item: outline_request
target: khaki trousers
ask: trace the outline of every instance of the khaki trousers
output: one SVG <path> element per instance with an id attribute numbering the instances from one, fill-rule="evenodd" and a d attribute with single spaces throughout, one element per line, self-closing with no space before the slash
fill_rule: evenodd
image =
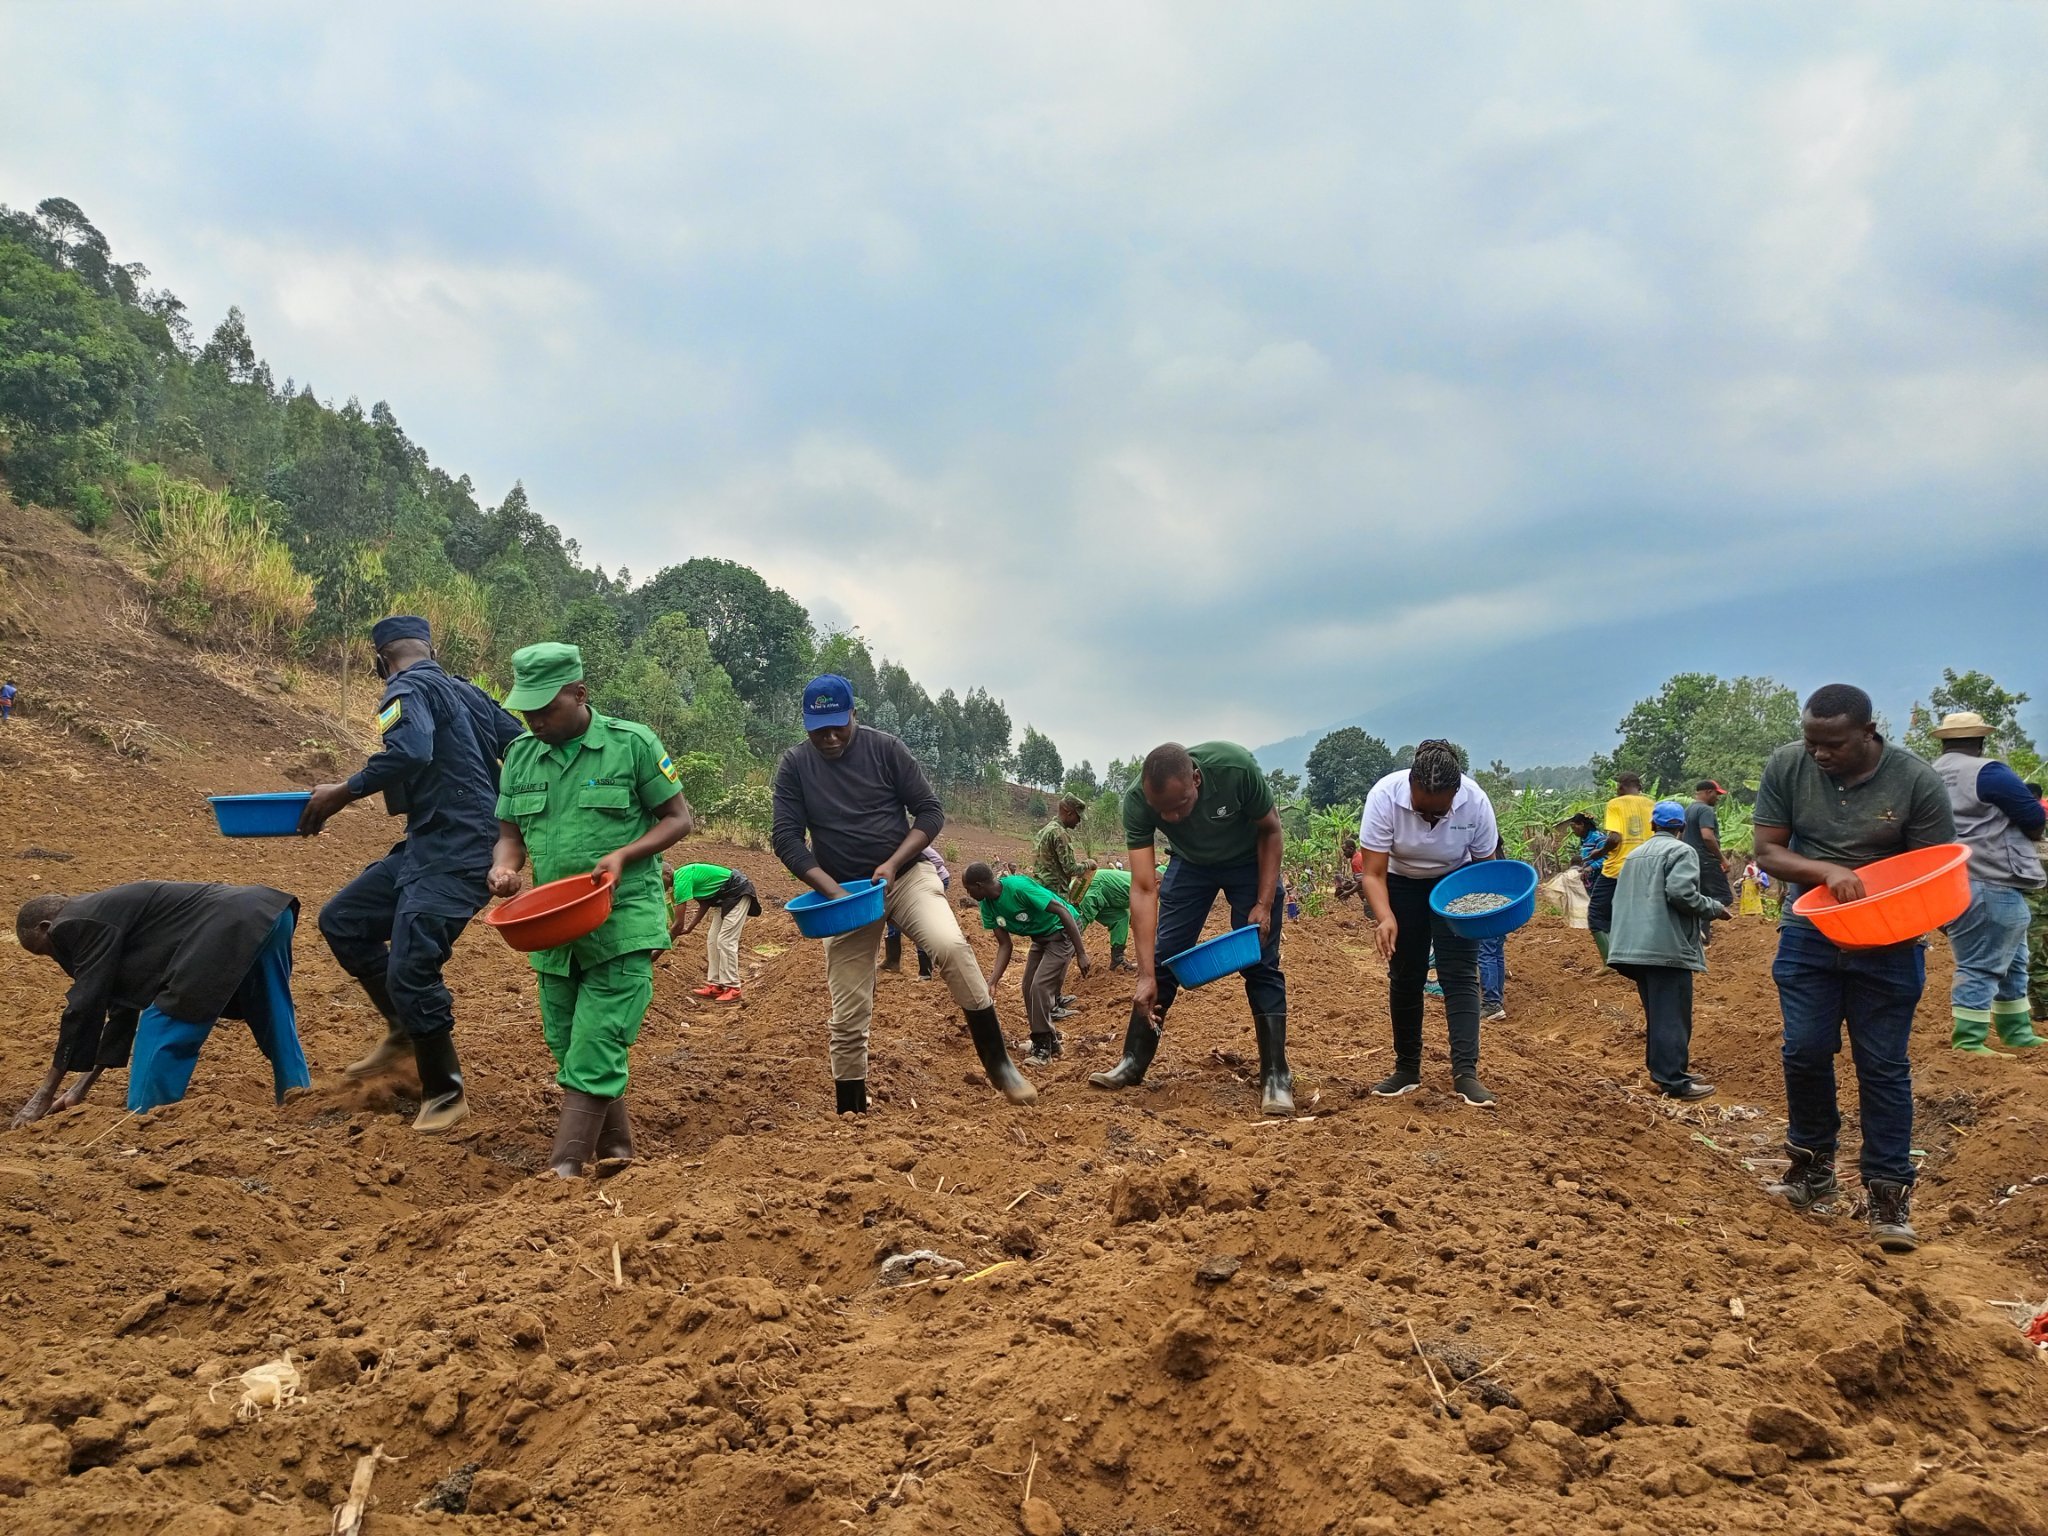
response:
<path id="1" fill-rule="evenodd" d="M 992 1000 L 976 954 L 963 935 L 937 875 L 929 863 L 920 859 L 885 888 L 885 918 L 865 927 L 824 940 L 828 987 L 831 999 L 830 1058 L 835 1081 L 864 1081 L 868 1074 L 868 1045 L 873 1011 L 878 945 L 886 922 L 891 922 L 930 957 L 935 971 L 945 981 L 957 1006 L 969 1012 L 992 1007 Z"/>
<path id="2" fill-rule="evenodd" d="M 714 910 L 704 919 L 707 930 L 707 981 L 734 988 L 740 985 L 739 955 L 742 932 L 748 916 L 748 904 L 742 901 L 723 914 Z"/>

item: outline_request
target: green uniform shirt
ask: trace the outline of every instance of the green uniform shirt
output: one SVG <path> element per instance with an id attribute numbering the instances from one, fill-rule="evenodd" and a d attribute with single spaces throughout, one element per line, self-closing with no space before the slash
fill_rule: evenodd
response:
<path id="1" fill-rule="evenodd" d="M 1083 926 L 1099 921 L 1108 926 L 1114 925 L 1118 915 L 1129 912 L 1131 877 L 1128 871 L 1105 869 L 1095 872 L 1077 907 L 1077 914 Z"/>
<path id="2" fill-rule="evenodd" d="M 998 897 L 979 902 L 982 925 L 987 930 L 1001 930 L 1028 937 L 1050 937 L 1065 932 L 1057 912 L 1062 908 L 1071 915 L 1075 909 L 1065 900 L 1026 876 L 1008 875 L 1000 878 Z"/>
<path id="3" fill-rule="evenodd" d="M 599 859 L 638 839 L 654 824 L 654 812 L 681 791 L 674 767 L 654 732 L 636 722 L 613 719 L 594 712 L 582 738 L 551 748 L 529 733 L 516 738 L 505 751 L 497 818 L 518 825 L 530 856 L 536 885 L 591 871 Z M 543 974 L 569 976 L 573 963 L 587 969 L 619 955 L 670 948 L 660 860 L 651 856 L 628 864 L 614 894 L 611 915 L 597 930 L 565 947 L 532 954 L 532 967 Z"/>
<path id="4" fill-rule="evenodd" d="M 732 871 L 724 867 L 706 863 L 686 865 L 676 871 L 673 884 L 674 900 L 679 906 L 693 900 L 702 900 L 715 894 L 731 877 Z"/>
<path id="5" fill-rule="evenodd" d="M 1186 819 L 1178 823 L 1162 822 L 1143 797 L 1142 781 L 1133 783 L 1124 794 L 1122 813 L 1128 849 L 1152 848 L 1156 835 L 1163 833 L 1175 855 L 1201 867 L 1224 867 L 1255 861 L 1257 848 L 1256 824 L 1275 807 L 1271 785 L 1248 750 L 1231 742 L 1209 742 L 1188 749 L 1203 779 L 1195 807 Z"/>
<path id="6" fill-rule="evenodd" d="M 1902 852 L 1955 841 L 1953 814 L 1945 785 L 1933 768 L 1911 753 L 1887 743 L 1872 775 L 1856 785 L 1845 785 L 1823 772 L 1799 742 L 1777 748 L 1765 765 L 1752 814 L 1753 824 L 1788 829 L 1790 850 L 1804 857 L 1853 869 Z M 1783 923 L 1811 924 L 1791 909 L 1803 889 L 1788 882 L 1784 896 Z"/>

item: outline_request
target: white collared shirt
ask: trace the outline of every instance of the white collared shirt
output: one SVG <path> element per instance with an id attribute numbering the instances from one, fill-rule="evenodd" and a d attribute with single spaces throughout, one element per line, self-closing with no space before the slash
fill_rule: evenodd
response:
<path id="1" fill-rule="evenodd" d="M 1360 830 L 1360 846 L 1367 851 L 1388 854 L 1391 873 L 1425 880 L 1444 875 L 1469 863 L 1490 858 L 1499 842 L 1498 821 L 1486 793 L 1468 774 L 1462 777 L 1450 811 L 1433 826 L 1413 808 L 1410 772 L 1404 768 L 1385 776 L 1372 787 L 1365 801 Z"/>

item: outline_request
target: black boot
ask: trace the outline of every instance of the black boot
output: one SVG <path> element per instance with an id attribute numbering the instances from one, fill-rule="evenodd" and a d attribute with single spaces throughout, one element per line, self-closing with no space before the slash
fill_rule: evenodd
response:
<path id="1" fill-rule="evenodd" d="M 865 1114 L 868 1109 L 867 1084 L 865 1079 L 847 1081 L 835 1081 L 836 1103 L 836 1113 L 846 1113 Z"/>
<path id="2" fill-rule="evenodd" d="M 470 1111 L 466 1098 L 459 1059 L 452 1038 L 452 1030 L 444 1030 L 435 1034 L 416 1038 L 411 1041 L 422 1087 L 422 1104 L 412 1128 L 424 1134 L 442 1134 L 469 1117 Z"/>
<path id="3" fill-rule="evenodd" d="M 401 1063 L 412 1054 L 412 1038 L 398 1021 L 395 1006 L 390 997 L 385 977 L 381 973 L 356 978 L 387 1026 L 386 1036 L 368 1054 L 344 1067 L 344 1073 L 354 1079 L 378 1075 Z"/>
<path id="4" fill-rule="evenodd" d="M 1160 1034 L 1143 1012 L 1134 1007 L 1127 1029 L 1123 1057 L 1114 1069 L 1089 1075 L 1090 1083 L 1101 1088 L 1118 1089 L 1136 1086 L 1142 1082 L 1157 1050 Z"/>
<path id="5" fill-rule="evenodd" d="M 1910 1223 L 1911 1186 L 1893 1181 L 1867 1180 L 1868 1216 L 1872 1236 L 1885 1253 L 1910 1253 L 1918 1247 L 1917 1234 Z"/>
<path id="6" fill-rule="evenodd" d="M 610 1106 L 614 1100 L 577 1091 L 564 1089 L 558 1127 L 549 1158 L 549 1169 L 555 1176 L 566 1179 L 580 1178 L 593 1155 L 596 1139 L 603 1126 Z"/>
<path id="7" fill-rule="evenodd" d="M 604 1178 L 622 1171 L 635 1160 L 636 1151 L 630 1119 L 624 1095 L 610 1102 L 594 1143 L 597 1177 Z"/>
<path id="8" fill-rule="evenodd" d="M 1125 958 L 1126 945 L 1111 945 L 1110 971 L 1121 972 L 1128 971 L 1133 969 Z"/>
<path id="9" fill-rule="evenodd" d="M 1833 1148 L 1824 1151 L 1804 1149 L 1788 1143 L 1783 1146 L 1790 1159 L 1790 1167 L 1783 1181 L 1766 1185 L 1767 1192 L 1785 1198 L 1792 1207 L 1802 1211 L 1835 1197 L 1839 1188 L 1835 1167 L 1835 1153 Z"/>
<path id="10" fill-rule="evenodd" d="M 884 940 L 884 956 L 878 969 L 889 972 L 899 972 L 901 968 L 902 944 L 902 935 L 899 931 L 887 933 Z"/>
<path id="11" fill-rule="evenodd" d="M 932 960 L 930 954 L 920 948 L 917 952 L 918 974 L 920 980 L 930 980 L 933 974 Z"/>
<path id="12" fill-rule="evenodd" d="M 988 1079 L 1006 1099 L 1015 1104 L 1029 1104 L 1036 1101 L 1037 1092 L 1009 1058 L 995 1007 L 966 1011 L 965 1016 L 973 1043 Z"/>
<path id="13" fill-rule="evenodd" d="M 1255 1028 L 1260 1058 L 1261 1096 L 1261 1114 L 1265 1116 L 1292 1116 L 1295 1112 L 1291 1075 L 1285 1053 L 1287 1020 L 1284 1014 L 1255 1017 Z"/>

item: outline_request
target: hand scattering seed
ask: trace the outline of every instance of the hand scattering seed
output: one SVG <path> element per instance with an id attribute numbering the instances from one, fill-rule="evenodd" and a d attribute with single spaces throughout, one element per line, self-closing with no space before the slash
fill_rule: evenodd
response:
<path id="1" fill-rule="evenodd" d="M 1458 916 L 1475 916 L 1493 912 L 1511 904 L 1511 897 L 1496 893 L 1476 893 L 1451 900 L 1444 909 L 1448 914 Z"/>

